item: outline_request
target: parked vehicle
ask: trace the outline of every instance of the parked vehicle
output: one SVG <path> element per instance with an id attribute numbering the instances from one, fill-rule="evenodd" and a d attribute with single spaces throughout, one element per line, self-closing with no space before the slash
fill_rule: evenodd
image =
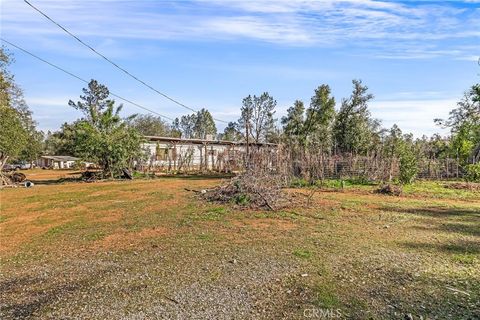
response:
<path id="1" fill-rule="evenodd" d="M 19 162 L 20 168 L 21 170 L 25 170 L 30 169 L 32 168 L 32 164 L 28 162 L 21 162 L 20 164 Z"/>
<path id="2" fill-rule="evenodd" d="M 20 165 L 14 164 L 5 164 L 3 167 L 3 171 L 13 171 L 18 170 L 20 169 Z"/>
<path id="3" fill-rule="evenodd" d="M 22 161 L 23 162 L 17 162 L 10 164 L 5 164 L 3 168 L 3 171 L 9 171 L 22 170 L 26 170 L 31 168 L 32 167 L 31 163 L 26 162 Z"/>

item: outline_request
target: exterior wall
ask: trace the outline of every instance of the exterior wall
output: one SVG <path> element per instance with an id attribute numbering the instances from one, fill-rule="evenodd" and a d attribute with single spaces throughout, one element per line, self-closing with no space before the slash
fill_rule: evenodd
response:
<path id="1" fill-rule="evenodd" d="M 75 161 L 74 161 L 68 160 L 70 161 L 63 161 L 59 162 L 59 164 L 60 168 L 67 169 L 73 168 L 75 164 Z"/>
<path id="2" fill-rule="evenodd" d="M 65 169 L 69 169 L 74 167 L 75 161 L 71 160 L 63 161 L 56 160 L 44 158 L 39 158 L 37 161 L 37 166 L 41 168 Z"/>
<path id="3" fill-rule="evenodd" d="M 37 161 L 37 166 L 41 168 L 48 168 L 53 167 L 53 161 L 52 159 L 40 158 Z"/>
<path id="4" fill-rule="evenodd" d="M 170 142 L 160 141 L 151 141 L 144 144 L 144 148 L 148 150 L 149 156 L 146 164 L 150 169 L 159 170 L 176 170 L 180 171 L 201 170 L 230 171 L 236 171 L 245 151 L 245 147 L 240 145 L 226 144 L 207 144 L 174 141 Z"/>

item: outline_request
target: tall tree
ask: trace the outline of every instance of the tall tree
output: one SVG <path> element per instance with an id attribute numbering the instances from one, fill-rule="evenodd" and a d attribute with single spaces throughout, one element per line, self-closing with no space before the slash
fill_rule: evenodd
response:
<path id="1" fill-rule="evenodd" d="M 401 183 L 406 184 L 412 183 L 416 179 L 418 172 L 418 163 L 417 156 L 415 152 L 415 147 L 412 134 L 407 134 L 403 136 L 401 145 L 399 158 L 400 162 L 399 171 L 399 179 Z"/>
<path id="2" fill-rule="evenodd" d="M 227 126 L 225 128 L 223 134 L 221 134 L 221 140 L 232 141 L 241 141 L 242 139 L 242 134 L 240 131 L 236 122 L 229 122 Z"/>
<path id="3" fill-rule="evenodd" d="M 70 124 L 66 123 L 62 124 L 60 130 L 53 132 L 47 132 L 45 139 L 43 152 L 48 155 L 66 155 L 79 157 L 80 156 L 77 152 L 75 144 L 76 144 L 76 138 L 77 130 L 80 130 L 79 125 L 84 120 L 78 120 Z"/>
<path id="4" fill-rule="evenodd" d="M 333 127 L 336 114 L 335 107 L 335 98 L 330 96 L 331 92 L 330 87 L 324 84 L 318 87 L 315 91 L 315 93 L 311 100 L 310 106 L 307 111 L 307 115 L 305 123 L 305 129 L 306 133 L 309 137 L 308 142 L 319 148 L 324 152 L 330 152 L 333 145 Z"/>
<path id="5" fill-rule="evenodd" d="M 398 156 L 400 152 L 403 136 L 401 129 L 395 124 L 394 124 L 390 130 L 389 130 L 384 142 L 384 146 L 385 156 L 388 158 L 394 158 Z"/>
<path id="6" fill-rule="evenodd" d="M 305 108 L 303 102 L 299 100 L 296 100 L 293 106 L 287 109 L 287 115 L 280 120 L 283 126 L 283 132 L 285 139 L 290 145 L 295 146 L 304 146 L 304 140 L 305 130 L 304 126 L 305 118 Z"/>
<path id="7" fill-rule="evenodd" d="M 80 96 L 81 101 L 76 102 L 76 103 L 71 100 L 67 103 L 72 107 L 82 112 L 85 116 L 87 121 L 93 125 L 97 126 L 101 116 L 105 110 L 113 105 L 113 100 L 108 100 L 109 92 L 107 87 L 98 83 L 96 80 L 92 79 L 88 84 L 88 88 L 83 88 L 82 90 L 84 94 Z"/>
<path id="8" fill-rule="evenodd" d="M 374 98 L 372 94 L 367 93 L 368 87 L 363 85 L 360 80 L 353 80 L 352 82 L 354 87 L 351 96 L 347 99 L 343 99 L 340 110 L 337 115 L 334 129 L 335 143 L 336 141 L 338 151 L 356 154 L 365 154 L 369 149 L 379 126 L 379 122 L 371 118 L 368 108 L 368 102 Z"/>
<path id="9" fill-rule="evenodd" d="M 209 111 L 203 108 L 199 111 L 195 113 L 188 115 L 183 115 L 180 119 L 178 118 L 175 119 L 172 124 L 172 129 L 176 135 L 181 135 L 182 138 L 189 138 L 206 139 L 207 135 L 217 136 L 217 129 L 215 123 L 212 116 Z"/>
<path id="10" fill-rule="evenodd" d="M 202 139 L 206 139 L 208 135 L 209 136 L 216 137 L 217 131 L 216 125 L 210 112 L 203 108 L 197 112 L 193 128 L 194 136 L 196 138 Z"/>
<path id="11" fill-rule="evenodd" d="M 28 132 L 27 137 L 27 141 L 26 146 L 19 155 L 19 159 L 25 161 L 32 163 L 43 153 L 44 147 L 44 132 L 35 130 L 35 128 L 31 128 Z"/>
<path id="12" fill-rule="evenodd" d="M 266 92 L 259 96 L 249 96 L 243 99 L 241 110 L 241 116 L 238 122 L 240 130 L 244 130 L 246 136 L 248 132 L 248 138 L 252 142 L 268 142 L 268 138 L 275 130 L 275 118 L 274 120 L 275 109 L 277 102 Z"/>
<path id="13" fill-rule="evenodd" d="M 180 134 L 182 138 L 194 138 L 194 129 L 196 121 L 196 113 L 189 115 L 183 115 L 180 119 L 178 118 L 175 119 L 172 125 L 173 129 Z"/>
<path id="14" fill-rule="evenodd" d="M 17 156 L 23 149 L 26 146 L 28 134 L 24 127 L 19 114 L 15 109 L 2 103 L 0 106 L 0 128 L 2 128 L 0 132 L 0 177 L 1 175 L 1 171 L 9 158 Z M 5 181 L 2 176 L 2 183 L 6 182 Z"/>
<path id="15" fill-rule="evenodd" d="M 480 153 L 480 84 L 476 84 L 469 89 L 464 95 L 463 99 L 457 103 L 457 107 L 450 112 L 449 118 L 445 120 L 439 119 L 435 119 L 436 123 L 446 128 L 450 128 L 452 136 L 451 139 L 451 151 L 453 156 L 457 157 L 465 165 L 470 159 L 474 160 L 477 153 Z"/>
<path id="16" fill-rule="evenodd" d="M 9 106 L 17 110 L 22 118 L 30 117 L 31 113 L 28 108 L 23 97 L 23 92 L 21 88 L 16 84 L 14 75 L 8 70 L 8 66 L 12 64 L 14 60 L 13 56 L 2 46 L 0 49 L 0 104 L 4 106 Z M 23 118 L 22 121 L 26 121 Z"/>
<path id="17" fill-rule="evenodd" d="M 29 160 L 37 156 L 39 139 L 41 139 L 40 133 L 36 129 L 36 123 L 33 121 L 31 112 L 23 99 L 23 92 L 19 86 L 15 83 L 14 75 L 7 69 L 13 60 L 12 56 L 8 53 L 4 47 L 0 47 L 0 126 L 1 130 L 0 135 L 0 171 L 3 167 L 9 158 L 18 157 L 21 153 L 28 154 Z"/>
<path id="18" fill-rule="evenodd" d="M 162 118 L 158 116 L 148 115 L 138 115 L 132 119 L 128 121 L 129 126 L 134 128 L 141 134 L 147 136 L 171 136 L 171 129 L 168 123 L 165 122 Z"/>
<path id="19" fill-rule="evenodd" d="M 280 120 L 283 126 L 283 131 L 285 135 L 290 136 L 294 136 L 298 137 L 298 136 L 302 135 L 305 118 L 305 109 L 304 104 L 301 100 L 296 100 L 293 105 L 293 106 L 287 109 L 287 115 Z"/>
<path id="20" fill-rule="evenodd" d="M 385 157 L 385 161 L 389 161 L 389 176 L 388 181 L 392 180 L 394 172 L 394 166 L 396 161 L 400 155 L 403 143 L 402 131 L 395 123 L 385 137 L 383 143 L 383 152 Z"/>
<path id="21" fill-rule="evenodd" d="M 112 178 L 116 175 L 121 173 L 122 168 L 131 167 L 132 161 L 142 156 L 141 142 L 143 140 L 140 134 L 133 128 L 128 126 L 129 119 L 125 120 L 120 117 L 120 113 L 122 109 L 122 104 L 115 108 L 115 101 L 108 99 L 109 92 L 107 87 L 92 80 L 89 84 L 87 89 L 82 90 L 86 94 L 79 97 L 82 100 L 75 103 L 71 100 L 69 104 L 84 113 L 85 118 L 80 120 L 75 126 L 75 150 L 84 160 L 98 163 L 102 168 L 105 175 Z"/>

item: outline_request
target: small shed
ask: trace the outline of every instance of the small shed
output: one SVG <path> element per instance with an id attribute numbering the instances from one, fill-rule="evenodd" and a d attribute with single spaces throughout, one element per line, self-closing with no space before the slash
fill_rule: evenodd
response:
<path id="1" fill-rule="evenodd" d="M 75 162 L 80 160 L 81 159 L 75 157 L 69 156 L 42 156 L 38 159 L 37 164 L 37 166 L 42 168 L 63 169 L 68 169 L 73 168 Z"/>

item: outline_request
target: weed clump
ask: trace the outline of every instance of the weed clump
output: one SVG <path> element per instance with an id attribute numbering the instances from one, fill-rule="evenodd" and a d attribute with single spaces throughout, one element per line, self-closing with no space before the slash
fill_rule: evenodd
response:
<path id="1" fill-rule="evenodd" d="M 402 193 L 402 187 L 398 185 L 388 184 L 384 184 L 386 185 L 381 185 L 377 190 L 376 188 L 375 193 L 388 195 L 395 196 L 400 196 Z"/>
<path id="2" fill-rule="evenodd" d="M 462 190 L 476 191 L 480 191 L 480 183 L 468 182 L 465 183 L 461 182 L 455 182 L 457 183 L 453 183 L 445 184 L 444 187 L 449 189 Z"/>

